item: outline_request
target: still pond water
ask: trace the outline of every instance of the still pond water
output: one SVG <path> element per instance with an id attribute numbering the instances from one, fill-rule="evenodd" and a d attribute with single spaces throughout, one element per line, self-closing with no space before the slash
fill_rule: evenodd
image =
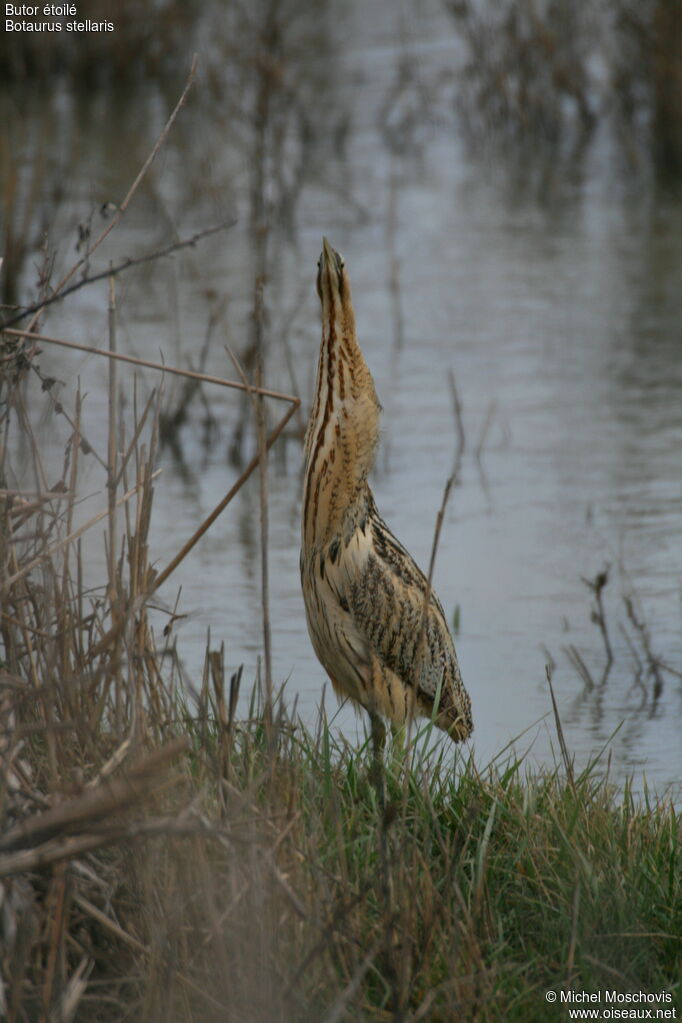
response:
<path id="1" fill-rule="evenodd" d="M 358 5 L 331 54 L 308 54 L 311 75 L 325 78 L 320 100 L 337 128 L 318 142 L 302 178 L 291 224 L 273 228 L 269 241 L 267 384 L 281 390 L 299 389 L 308 411 L 320 334 L 314 272 L 324 233 L 344 255 L 351 275 L 359 333 L 384 408 L 383 439 L 372 483 L 381 514 L 423 567 L 428 565 L 434 522 L 457 443 L 449 371 L 461 397 L 466 441 L 459 481 L 447 509 L 435 571 L 435 585 L 450 620 L 458 616 L 457 650 L 475 713 L 474 747 L 481 766 L 516 737 L 531 762 L 550 763 L 555 740 L 544 664 L 554 660 L 554 683 L 570 749 L 581 766 L 612 736 L 613 779 L 633 773 L 662 792 L 682 778 L 682 681 L 664 669 L 659 696 L 622 598 L 632 594 L 655 654 L 679 672 L 682 665 L 682 198 L 637 172 L 622 172 L 608 133 L 598 134 L 578 160 L 548 153 L 510 160 L 473 153 L 463 142 L 438 84 L 458 56 L 452 26 L 439 7 L 421 4 L 418 19 L 410 7 Z M 239 223 L 189 254 L 119 280 L 120 345 L 132 354 L 197 366 L 211 311 L 226 303 L 216 322 L 205 370 L 234 377 L 224 344 L 243 351 L 248 338 L 254 256 L 247 212 L 252 171 L 228 116 L 212 118 L 201 104 L 183 113 L 151 175 L 101 259 L 149 251 L 174 228 L 181 237 L 235 212 Z M 224 639 L 230 671 L 243 663 L 245 680 L 254 678 L 261 653 L 258 489 L 251 481 L 159 594 L 171 606 L 181 585 L 178 645 L 189 681 L 199 684 L 207 629 L 214 644 Z M 301 448 L 292 436 L 270 463 L 270 578 L 274 676 L 307 724 L 315 724 L 325 678 L 307 637 L 298 573 Z M 166 118 L 168 105 L 156 99 L 129 110 L 103 107 L 87 115 L 65 94 L 59 102 L 59 136 L 49 144 L 78 149 L 78 172 L 69 173 L 51 229 L 66 238 L 104 201 L 121 199 Z M 226 458 L 239 406 L 233 395 L 205 390 L 219 433 L 209 448 L 202 446 L 199 403 L 181 437 L 182 464 L 165 451 L 152 528 L 153 556 L 163 566 L 220 499 L 238 473 Z M 88 394 L 85 413 L 91 440 L 106 449 L 106 372 L 99 360 L 50 350 L 43 358 L 72 396 L 78 377 Z M 46 320 L 48 332 L 99 346 L 106 345 L 106 294 L 86 288 Z M 608 563 L 611 575 L 604 597 L 615 661 L 604 685 L 586 686 L 565 651 L 574 646 L 598 684 L 605 660 L 601 637 L 590 617 L 592 597 L 585 583 Z M 326 710 L 351 742 L 363 734 L 364 722 L 327 693 Z M 392 118 L 410 125 L 409 144 L 397 145 L 385 128 Z M 129 145 L 115 146 L 107 123 L 127 124 Z M 426 111 L 409 106 L 430 87 L 436 99 Z M 58 451 L 65 438 L 49 424 L 43 439 Z M 407 61 L 413 89 L 394 89 Z M 29 174 L 32 150 L 26 144 L 23 170 Z M 129 397 L 132 374 L 119 374 Z M 68 265 L 72 249 L 58 255 Z"/>

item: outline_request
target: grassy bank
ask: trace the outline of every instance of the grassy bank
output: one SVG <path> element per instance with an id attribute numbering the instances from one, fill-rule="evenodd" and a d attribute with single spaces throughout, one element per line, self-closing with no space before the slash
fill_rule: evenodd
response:
<path id="1" fill-rule="evenodd" d="M 472 762 L 452 766 L 450 749 L 430 764 L 393 757 L 387 769 L 387 806 L 380 813 L 365 751 L 337 747 L 325 726 L 314 737 L 282 717 L 269 729 L 261 715 L 219 726 L 221 697 L 206 691 L 205 715 L 165 720 L 162 731 L 190 739 L 189 751 L 176 754 L 173 768 L 156 776 L 153 792 L 145 785 L 148 756 L 139 749 L 89 791 L 103 765 L 69 756 L 70 774 L 83 771 L 80 789 L 67 782 L 37 789 L 37 779 L 46 773 L 44 744 L 24 744 L 22 763 L 40 810 L 27 806 L 21 820 L 35 827 L 54 804 L 65 823 L 36 830 L 0 854 L 5 919 L 3 974 L 10 1019 L 38 1019 L 46 1007 L 75 1006 L 75 1019 L 150 1020 L 544 1020 L 565 1017 L 565 1008 L 547 1007 L 545 991 L 667 992 L 678 1011 L 682 904 L 679 819 L 668 806 L 638 806 L 588 774 L 571 784 L 558 772 L 527 775 L 519 762 L 478 774 Z M 19 791 L 5 786 L 3 832 L 17 825 L 10 815 Z M 115 807 L 102 809 L 107 793 L 122 778 L 129 787 Z M 87 814 L 67 813 L 91 791 L 97 795 Z M 109 731 L 94 743 L 109 748 Z"/>
<path id="2" fill-rule="evenodd" d="M 114 415 L 109 426 L 124 441 L 107 464 L 106 576 L 96 588 L 86 584 L 76 504 L 79 463 L 89 452 L 78 396 L 70 415 L 70 434 L 57 481 L 46 470 L 30 423 L 41 383 L 38 348 L 12 342 L 3 347 L 4 454 L 2 504 L 2 664 L 0 670 L 0 851 L 2 1011 L 8 1020 L 340 1021 L 345 1020 L 541 1020 L 565 1018 L 566 1007 L 547 1005 L 546 990 L 665 993 L 664 1008 L 680 1008 L 682 901 L 679 818 L 669 805 L 639 803 L 589 772 L 574 778 L 568 762 L 552 772 L 528 773 L 523 763 L 502 760 L 481 773 L 446 744 L 426 756 L 424 736 L 387 757 L 385 806 L 370 778 L 369 751 L 340 745 L 323 721 L 311 735 L 278 704 L 269 709 L 256 690 L 247 720 L 236 719 L 238 674 L 229 679 L 221 650 L 209 650 L 195 703 L 182 697 L 170 613 L 165 635 L 155 636 L 147 614 L 158 572 L 149 562 L 158 408 L 151 396 L 128 440 Z M 30 460 L 34 489 L 13 489 L 14 455 Z"/>
<path id="3" fill-rule="evenodd" d="M 511 760 L 480 775 L 472 762 L 455 761 L 450 747 L 442 748 L 440 758 L 421 758 L 417 746 L 405 762 L 402 750 L 388 760 L 386 809 L 381 812 L 369 777 L 367 752 L 335 747 L 325 726 L 315 738 L 285 723 L 271 753 L 253 724 L 240 733 L 230 760 L 231 785 L 226 791 L 235 811 L 248 792 L 250 821 L 256 806 L 263 826 L 271 831 L 258 857 L 267 866 L 259 884 L 269 891 L 271 915 L 259 920 L 256 947 L 265 947 L 260 960 L 268 975 L 256 984 L 259 992 L 269 988 L 271 1003 L 245 1018 L 447 1020 L 457 1019 L 546 1020 L 564 1013 L 548 1009 L 545 991 L 668 991 L 672 1006 L 679 1006 L 680 935 L 682 931 L 682 894 L 679 865 L 680 824 L 671 808 L 636 806 L 628 793 L 620 797 L 588 772 L 571 782 L 556 772 L 527 774 L 522 764 Z M 229 1004 L 224 986 L 214 996 Z M 210 962 L 203 983 L 211 983 Z"/>

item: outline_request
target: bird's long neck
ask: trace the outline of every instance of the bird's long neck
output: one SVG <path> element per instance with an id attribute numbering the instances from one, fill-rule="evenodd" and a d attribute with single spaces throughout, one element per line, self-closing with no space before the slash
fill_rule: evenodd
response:
<path id="1" fill-rule="evenodd" d="M 379 436 L 380 407 L 376 395 L 373 379 L 357 342 L 349 282 L 343 265 L 332 267 L 321 264 L 319 286 L 323 309 L 323 326 L 314 402 L 306 437 L 303 529 L 305 549 L 311 550 L 339 535 L 358 503 L 366 503 L 367 477 L 372 467 Z"/>

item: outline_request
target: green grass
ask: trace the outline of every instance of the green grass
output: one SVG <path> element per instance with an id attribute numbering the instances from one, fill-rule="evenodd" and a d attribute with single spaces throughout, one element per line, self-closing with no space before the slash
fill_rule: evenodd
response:
<path id="1" fill-rule="evenodd" d="M 335 1004 L 344 1019 L 428 1019 L 543 1020 L 561 1018 L 566 1009 L 547 1007 L 546 990 L 669 992 L 673 1007 L 680 1007 L 679 979 L 682 925 L 682 883 L 679 818 L 670 806 L 638 804 L 628 790 L 620 795 L 589 770 L 572 784 L 557 771 L 530 773 L 515 759 L 480 776 L 472 760 L 464 761 L 447 745 L 426 760 L 413 753 L 408 767 L 401 751 L 387 760 L 386 805 L 382 811 L 369 774 L 369 751 L 340 746 L 325 724 L 316 738 L 287 722 L 269 748 L 261 721 L 239 728 L 231 754 L 226 819 L 258 831 L 258 856 L 272 863 L 277 873 L 260 877 L 260 889 L 249 894 L 269 911 L 253 911 L 251 939 L 269 962 L 269 1018 L 323 1019 Z M 231 893 L 245 866 L 213 851 L 208 858 L 211 888 Z M 232 980 L 216 977 L 209 957 L 197 974 L 197 982 L 219 1002 L 229 1006 Z M 198 777 L 208 777 L 207 761 L 218 754 L 203 747 Z M 229 912 L 229 900 L 217 894 L 218 912 Z"/>

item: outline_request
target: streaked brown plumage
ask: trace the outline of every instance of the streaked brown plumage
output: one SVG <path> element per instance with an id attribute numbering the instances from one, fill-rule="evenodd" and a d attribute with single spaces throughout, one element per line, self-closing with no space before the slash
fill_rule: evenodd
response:
<path id="1" fill-rule="evenodd" d="M 322 305 L 322 336 L 314 402 L 306 435 L 301 560 L 302 585 L 308 626 L 313 646 L 338 695 L 349 697 L 369 712 L 376 749 L 384 741 L 383 717 L 400 726 L 416 716 L 432 716 L 436 699 L 440 698 L 434 722 L 457 742 L 472 733 L 470 699 L 463 685 L 452 640 L 441 605 L 432 591 L 426 604 L 427 580 L 406 550 L 398 542 L 378 514 L 368 480 L 378 442 L 380 408 L 373 379 L 357 342 L 349 279 L 343 261 L 324 238 L 316 284 Z"/>

